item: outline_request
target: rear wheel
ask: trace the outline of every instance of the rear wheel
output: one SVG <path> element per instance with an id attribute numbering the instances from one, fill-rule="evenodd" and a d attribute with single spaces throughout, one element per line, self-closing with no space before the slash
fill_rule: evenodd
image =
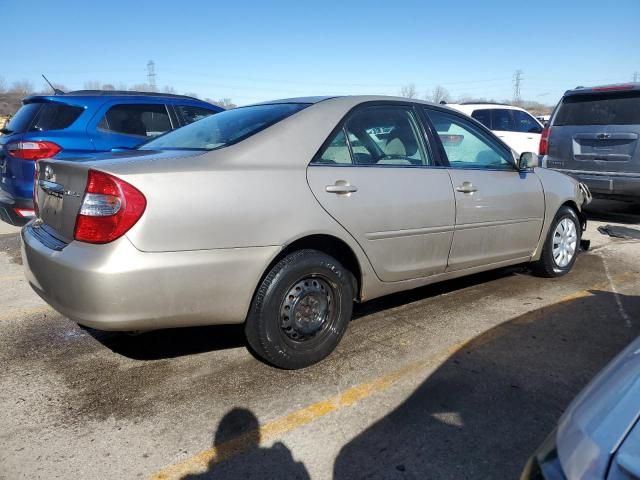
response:
<path id="1" fill-rule="evenodd" d="M 245 326 L 245 332 L 249 344 L 257 356 L 278 367 L 288 369 L 298 369 L 317 363 L 331 353 L 344 335 L 351 317 L 354 297 L 352 274 L 334 258 L 316 250 L 305 249 L 290 254 L 277 263 L 268 273 L 260 285 L 253 301 Z"/>
<path id="2" fill-rule="evenodd" d="M 562 206 L 559 210 L 552 223 L 545 241 L 540 259 L 533 263 L 533 271 L 540 276 L 547 277 L 558 277 L 564 275 L 570 271 L 575 262 L 580 244 L 581 234 L 581 224 L 575 210 L 567 206 Z"/>

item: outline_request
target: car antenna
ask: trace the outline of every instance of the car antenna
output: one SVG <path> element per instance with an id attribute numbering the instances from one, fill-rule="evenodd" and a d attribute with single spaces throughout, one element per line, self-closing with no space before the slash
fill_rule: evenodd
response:
<path id="1" fill-rule="evenodd" d="M 53 86 L 53 85 L 47 78 L 43 73 L 42 76 L 44 79 L 52 89 L 53 90 L 55 95 L 64 95 L 65 93 L 65 92 Z"/>

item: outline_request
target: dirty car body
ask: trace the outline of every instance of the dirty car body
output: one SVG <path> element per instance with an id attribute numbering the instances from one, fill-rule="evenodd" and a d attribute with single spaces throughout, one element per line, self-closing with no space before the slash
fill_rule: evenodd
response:
<path id="1" fill-rule="evenodd" d="M 167 134 L 136 150 L 99 161 L 40 161 L 36 180 L 37 218 L 22 230 L 25 271 L 31 285 L 49 304 L 78 323 L 103 330 L 139 330 L 214 324 L 244 323 L 250 345 L 267 361 L 285 368 L 298 368 L 319 361 L 336 346 L 347 326 L 353 301 L 364 301 L 387 294 L 503 266 L 532 261 L 545 276 L 564 275 L 573 265 L 585 220 L 581 210 L 585 198 L 578 182 L 564 174 L 519 163 L 509 148 L 479 123 L 451 109 L 419 101 L 374 96 L 366 97 L 305 98 L 277 101 L 227 111 Z"/>

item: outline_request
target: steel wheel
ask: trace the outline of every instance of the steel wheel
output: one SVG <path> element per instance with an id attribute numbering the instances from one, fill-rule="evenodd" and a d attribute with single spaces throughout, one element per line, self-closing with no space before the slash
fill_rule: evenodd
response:
<path id="1" fill-rule="evenodd" d="M 333 307 L 335 303 L 335 295 L 333 287 L 323 278 L 311 275 L 303 278 L 295 283 L 286 294 L 280 309 L 280 326 L 287 338 L 296 342 L 302 342 L 307 341 L 321 334 L 330 324 L 335 311 Z"/>

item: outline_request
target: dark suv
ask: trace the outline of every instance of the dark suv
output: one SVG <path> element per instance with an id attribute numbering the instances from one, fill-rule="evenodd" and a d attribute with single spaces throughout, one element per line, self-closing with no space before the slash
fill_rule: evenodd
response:
<path id="1" fill-rule="evenodd" d="M 1 130 L 0 141 L 0 219 L 15 225 L 24 225 L 34 214 L 32 198 L 35 161 L 53 157 L 64 159 L 84 158 L 117 148 L 133 148 L 153 137 L 223 110 L 219 107 L 192 97 L 166 94 L 124 91 L 77 91 L 58 95 L 38 95 L 25 98 L 22 106 L 7 125 Z"/>
<path id="2" fill-rule="evenodd" d="M 640 83 L 633 83 L 587 88 L 580 87 L 566 92 L 551 117 L 549 125 L 543 131 L 540 146 L 540 154 L 544 156 L 542 162 L 544 166 L 569 174 L 587 185 L 595 197 L 640 201 Z"/>

